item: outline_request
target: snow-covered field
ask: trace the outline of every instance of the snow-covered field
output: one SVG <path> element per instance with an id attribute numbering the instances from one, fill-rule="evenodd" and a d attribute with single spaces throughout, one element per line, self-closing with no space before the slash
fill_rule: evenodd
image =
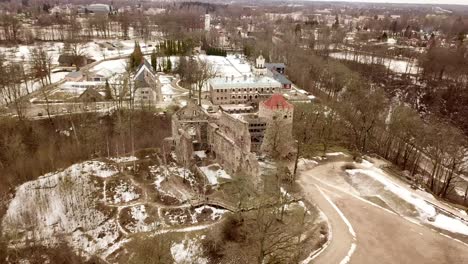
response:
<path id="1" fill-rule="evenodd" d="M 357 61 L 364 64 L 369 64 L 374 63 L 383 65 L 387 68 L 396 73 L 404 73 L 417 74 L 419 69 L 417 63 L 404 60 L 396 59 L 379 58 L 361 54 L 357 55 L 351 52 L 331 52 L 330 56 L 337 59 L 348 60 L 355 60 L 355 56 L 357 57 Z"/>
<path id="2" fill-rule="evenodd" d="M 468 224 L 467 222 L 441 211 L 422 197 L 407 189 L 393 181 L 386 173 L 369 162 L 365 160 L 363 162 L 363 168 L 357 169 L 347 170 L 352 183 L 359 191 L 364 196 L 372 196 L 377 197 L 383 201 L 388 207 L 397 212 L 404 215 L 415 217 L 423 223 L 434 226 L 441 229 L 456 233 L 462 234 L 468 236 Z"/>
<path id="3" fill-rule="evenodd" d="M 95 255 L 105 259 L 121 248 L 133 238 L 129 234 L 156 231 L 160 233 L 175 232 L 189 232 L 203 229 L 221 219 L 227 210 L 204 205 L 193 208 L 190 204 L 160 205 L 149 198 L 152 193 L 126 171 L 119 174 L 115 163 L 136 159 L 131 157 L 110 158 L 108 163 L 100 161 L 88 161 L 73 165 L 63 170 L 47 174 L 33 181 L 27 182 L 18 187 L 2 221 L 2 232 L 11 239 L 10 246 L 20 247 L 25 246 L 27 241 L 34 241 L 45 246 L 53 247 L 60 241 L 66 241 L 75 251 L 88 256 Z M 156 166 L 149 168 L 157 191 L 184 201 L 193 198 L 192 188 L 196 188 L 197 180 L 191 172 L 172 163 L 171 166 Z M 177 261 L 184 261 L 185 255 L 191 259 L 204 254 L 195 252 L 188 239 L 180 244 L 175 243 L 172 251 Z M 185 177 L 187 184 L 181 181 Z"/>
<path id="4" fill-rule="evenodd" d="M 11 202 L 2 221 L 3 233 L 18 239 L 13 242 L 21 245 L 26 239 L 33 239 L 47 246 L 54 244 L 59 236 L 63 236 L 75 250 L 87 253 L 91 255 L 104 253 L 110 245 L 118 242 L 119 234 L 116 220 L 110 217 L 104 212 L 96 208 L 97 202 L 97 196 L 101 191 L 97 179 L 92 176 L 103 177 L 109 177 L 117 173 L 113 167 L 101 162 L 91 161 L 76 164 L 62 171 L 47 174 L 34 181 L 27 182 L 17 188 L 15 196 Z"/>
<path id="5" fill-rule="evenodd" d="M 100 40 L 98 41 L 90 42 L 83 46 L 82 49 L 84 54 L 97 61 L 112 57 L 117 57 L 130 55 L 133 52 L 135 44 L 135 40 L 124 40 L 110 41 Z M 150 42 L 146 43 L 139 41 L 140 46 L 142 53 L 148 53 L 152 51 L 157 42 Z"/>
<path id="6" fill-rule="evenodd" d="M 111 60 L 103 61 L 91 68 L 90 71 L 99 73 L 97 72 L 104 70 L 108 71 L 114 74 L 121 74 L 126 72 L 127 63 L 128 59 L 119 59 L 115 60 Z"/>
<path id="7" fill-rule="evenodd" d="M 39 47 L 36 45 L 17 45 L 19 46 L 7 47 L 0 47 L 0 52 L 5 55 L 8 61 L 21 62 L 28 62 L 31 60 L 30 51 L 33 49 Z M 52 65 L 58 65 L 58 58 L 63 51 L 64 43 L 56 42 L 41 42 L 40 45 L 48 54 L 52 59 Z"/>

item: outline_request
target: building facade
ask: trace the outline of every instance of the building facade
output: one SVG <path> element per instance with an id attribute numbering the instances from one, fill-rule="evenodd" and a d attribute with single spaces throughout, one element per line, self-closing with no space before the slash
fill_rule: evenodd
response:
<path id="1" fill-rule="evenodd" d="M 257 103 L 267 98 L 273 94 L 279 92 L 282 87 L 280 83 L 272 78 L 264 76 L 262 77 L 249 77 L 245 76 L 242 78 L 216 78 L 209 81 L 210 94 L 212 103 L 216 105 L 233 104 L 240 104 Z"/>
<path id="2" fill-rule="evenodd" d="M 174 114 L 172 120 L 172 139 L 178 162 L 186 166 L 195 163 L 195 152 L 200 151 L 204 151 L 212 161 L 220 164 L 229 174 L 243 173 L 254 176 L 258 176 L 260 172 L 258 162 L 255 154 L 251 152 L 251 136 L 249 130 L 249 123 L 223 112 L 215 114 L 210 114 L 204 109 L 197 105 L 195 101 L 189 101 L 187 105 Z"/>

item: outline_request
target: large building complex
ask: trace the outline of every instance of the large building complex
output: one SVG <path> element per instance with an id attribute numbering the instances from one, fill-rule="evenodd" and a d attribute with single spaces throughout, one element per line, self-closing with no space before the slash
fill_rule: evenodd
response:
<path id="1" fill-rule="evenodd" d="M 207 112 L 204 108 L 198 105 L 193 101 L 189 101 L 187 105 L 174 114 L 172 120 L 172 136 L 170 140 L 178 161 L 186 167 L 198 166 L 196 158 L 201 151 L 209 162 L 220 164 L 230 174 L 243 173 L 258 177 L 260 172 L 257 156 L 261 154 L 286 156 L 293 152 L 292 121 L 294 108 L 281 94 L 273 94 L 269 99 L 260 103 L 260 111 L 256 113 L 230 114 L 222 110 L 212 113 Z"/>
<path id="2" fill-rule="evenodd" d="M 287 79 L 284 75 L 286 66 L 282 63 L 265 63 L 265 58 L 261 55 L 259 55 L 251 69 L 251 74 L 245 74 L 241 77 L 230 76 L 219 77 L 211 79 L 208 84 L 209 88 L 211 101 L 215 105 L 248 104 L 255 104 L 267 99 L 273 94 L 291 90 L 292 86 L 292 82 Z"/>
<path id="3" fill-rule="evenodd" d="M 217 105 L 232 104 L 236 104 L 257 103 L 280 91 L 281 87 L 281 83 L 269 77 L 263 76 L 257 76 L 249 77 L 245 76 L 241 78 L 217 78 L 210 80 L 209 84 L 211 100 L 213 104 Z"/>

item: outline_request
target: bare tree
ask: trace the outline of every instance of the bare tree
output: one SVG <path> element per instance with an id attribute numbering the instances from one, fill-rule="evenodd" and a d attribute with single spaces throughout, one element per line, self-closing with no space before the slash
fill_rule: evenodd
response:
<path id="1" fill-rule="evenodd" d="M 192 69 L 192 80 L 194 84 L 198 90 L 198 104 L 201 105 L 202 97 L 202 91 L 203 87 L 207 84 L 207 81 L 217 75 L 213 67 L 208 61 L 203 60 L 199 59 L 201 60 L 195 61 L 195 62 Z"/>

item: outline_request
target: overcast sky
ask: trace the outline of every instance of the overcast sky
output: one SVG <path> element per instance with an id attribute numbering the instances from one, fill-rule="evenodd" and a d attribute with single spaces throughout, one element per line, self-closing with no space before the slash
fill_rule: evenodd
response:
<path id="1" fill-rule="evenodd" d="M 333 1 L 344 2 L 342 1 L 351 2 L 366 2 L 385 3 L 408 3 L 429 4 L 451 4 L 468 5 L 468 0 L 314 0 L 317 1 Z"/>

